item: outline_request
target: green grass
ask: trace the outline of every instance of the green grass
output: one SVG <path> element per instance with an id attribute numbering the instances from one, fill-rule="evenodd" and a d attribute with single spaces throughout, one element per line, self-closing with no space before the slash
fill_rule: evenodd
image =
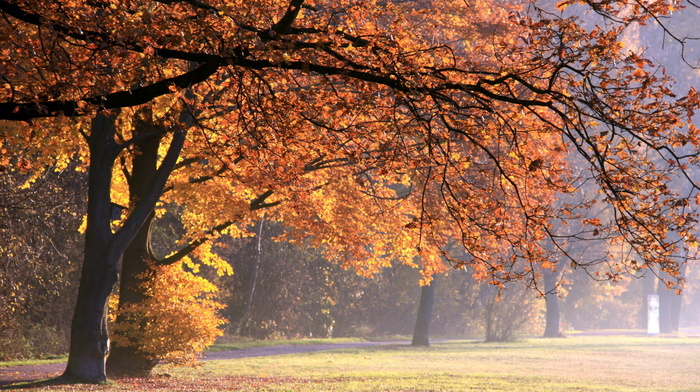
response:
<path id="1" fill-rule="evenodd" d="M 488 344 L 474 341 L 452 342 L 435 345 L 427 350 L 401 346 L 388 349 L 370 348 L 292 356 L 284 360 L 274 357 L 240 360 L 234 364 L 229 361 L 221 361 L 217 364 L 209 364 L 195 373 L 214 378 L 232 374 L 250 376 L 300 378 L 326 384 L 324 388 L 299 390 L 377 391 L 579 391 L 691 391 L 700 389 L 700 340 L 688 338 L 581 337 L 566 339 L 536 339 L 504 344 Z M 195 377 L 192 373 L 182 372 L 182 376 Z"/>
<path id="2" fill-rule="evenodd" d="M 206 352 L 235 350 L 260 347 L 265 347 L 281 345 L 302 345 L 325 344 L 332 343 L 355 342 L 359 342 L 364 341 L 364 339 L 358 338 L 327 338 L 322 339 L 307 339 L 285 340 L 259 340 L 237 339 L 227 339 L 219 341 L 207 349 Z"/>
<path id="3" fill-rule="evenodd" d="M 429 348 L 415 348 L 407 346 L 375 347 L 231 360 L 208 361 L 195 368 L 157 368 L 159 376 L 149 379 L 123 379 L 103 386 L 80 386 L 77 390 L 122 391 L 251 391 L 286 392 L 326 391 L 342 392 L 359 391 L 430 391 L 601 392 L 687 392 L 700 391 L 700 338 L 620 337 L 581 336 L 563 339 L 532 339 L 509 343 L 486 343 L 468 340 L 439 343 Z M 76 386 L 51 386 L 40 389 L 44 391 L 75 391 Z"/>
<path id="4" fill-rule="evenodd" d="M 63 363 L 67 361 L 68 357 L 66 353 L 65 355 L 53 355 L 40 358 L 32 359 L 27 359 L 7 361 L 0 361 L 0 368 L 7 367 L 15 366 L 34 365 L 40 364 L 59 363 Z"/>
<path id="5" fill-rule="evenodd" d="M 259 347 L 264 347 L 282 345 L 305 345 L 365 341 L 365 339 L 357 338 L 339 338 L 317 339 L 276 340 L 262 340 L 240 339 L 227 338 L 220 341 L 206 349 L 207 352 L 236 350 Z M 6 361 L 0 361 L 0 368 L 4 367 L 67 362 L 67 354 L 63 355 L 56 355 L 33 359 L 29 359 Z M 408 340 L 407 336 L 396 340 Z"/>

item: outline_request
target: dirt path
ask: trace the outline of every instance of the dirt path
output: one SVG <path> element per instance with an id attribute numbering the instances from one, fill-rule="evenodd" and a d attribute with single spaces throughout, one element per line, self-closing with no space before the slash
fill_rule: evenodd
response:
<path id="1" fill-rule="evenodd" d="M 229 351 L 220 351 L 207 353 L 201 360 L 205 361 L 210 360 L 233 359 L 263 356 L 269 356 L 320 351 L 336 349 L 358 348 L 371 346 L 384 345 L 399 345 L 408 344 L 409 342 L 404 341 L 400 342 L 355 342 L 326 344 L 304 345 L 284 345 L 254 348 L 244 349 Z M 61 362 L 60 364 L 51 364 L 31 365 L 7 367 L 0 367 L 0 387 L 18 382 L 33 381 L 58 376 L 64 371 L 66 364 Z"/>
<path id="2" fill-rule="evenodd" d="M 31 365 L 7 367 L 0 367 L 0 387 L 5 385 L 12 384 L 19 382 L 33 381 L 57 376 L 61 374 L 65 368 L 66 364 L 64 362 L 59 364 L 51 364 Z"/>

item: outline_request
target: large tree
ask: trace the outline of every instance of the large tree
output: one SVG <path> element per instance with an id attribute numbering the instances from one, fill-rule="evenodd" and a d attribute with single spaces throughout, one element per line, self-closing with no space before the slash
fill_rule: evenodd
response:
<path id="1" fill-rule="evenodd" d="M 314 240 L 362 272 L 374 272 L 393 258 L 410 264 L 420 259 L 426 281 L 445 266 L 443 260 L 475 268 L 476 275 L 497 284 L 504 279 L 537 279 L 535 266 L 566 255 L 562 241 L 576 239 L 626 242 L 640 258 L 617 260 L 606 274 L 613 280 L 625 269 L 655 265 L 675 277 L 683 249 L 693 245 L 697 188 L 688 173 L 697 162 L 698 131 L 686 123 L 699 103 L 694 89 L 682 97 L 672 96 L 668 80 L 639 50 L 624 49 L 619 38 L 629 26 L 669 14 L 675 6 L 660 0 L 644 7 L 629 7 L 626 2 L 590 3 L 593 10 L 608 19 L 607 27 L 584 27 L 577 18 L 541 13 L 533 6 L 529 15 L 496 2 L 398 2 L 210 1 L 41 1 L 1 0 L 3 81 L 0 119 L 33 122 L 8 137 L 24 138 L 46 156 L 77 148 L 81 134 L 90 153 L 86 243 L 66 380 L 105 381 L 104 362 L 109 349 L 105 307 L 117 277 L 119 258 L 153 212 L 182 151 L 191 147 L 211 154 L 205 163 L 220 162 L 252 196 L 285 188 L 284 205 L 272 218 L 291 222 L 297 236 L 315 233 Z M 127 218 L 116 227 L 110 224 L 112 173 L 116 159 L 127 149 L 153 137 L 163 138 L 162 156 L 145 193 L 132 204 Z M 584 177 L 593 180 L 614 213 L 608 221 L 586 216 L 587 202 L 557 206 L 550 202 L 556 193 L 573 193 Z M 152 132 L 118 136 L 113 109 L 134 110 L 147 103 L 160 126 Z M 562 163 L 566 153 L 583 155 L 590 172 L 578 173 Z M 581 222 L 580 230 L 563 238 L 555 229 L 573 219 Z M 674 193 L 666 184 L 672 179 L 690 183 L 683 194 Z M 459 258 L 445 252 L 457 243 L 464 250 Z M 575 266 L 611 259 L 566 260 Z M 212 204 L 193 205 L 191 209 L 212 210 Z M 89 128 L 78 117 L 95 116 Z M 299 225 L 300 216 L 316 218 Z M 180 122 L 183 111 L 194 119 Z M 199 230 L 205 235 L 215 224 Z"/>

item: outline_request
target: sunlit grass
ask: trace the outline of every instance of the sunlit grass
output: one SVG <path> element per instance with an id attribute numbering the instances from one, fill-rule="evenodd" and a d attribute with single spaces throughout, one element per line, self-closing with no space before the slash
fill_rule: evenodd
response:
<path id="1" fill-rule="evenodd" d="M 34 359 L 27 359 L 7 361 L 0 361 L 0 368 L 4 367 L 19 366 L 31 365 L 44 364 L 59 363 L 63 363 L 67 361 L 68 355 L 64 354 L 65 355 L 52 355 Z"/>
<path id="2" fill-rule="evenodd" d="M 260 347 L 265 347 L 281 345 L 303 345 L 326 344 L 333 343 L 356 342 L 364 341 L 364 339 L 358 338 L 326 338 L 322 339 L 306 339 L 284 340 L 262 340 L 240 339 L 223 339 L 217 342 L 206 350 L 207 352 L 216 351 L 224 351 L 244 349 Z"/>
<path id="3" fill-rule="evenodd" d="M 234 376 L 267 378 L 287 378 L 294 387 L 280 386 L 268 390 L 313 391 L 328 390 L 341 391 L 612 391 L 700 391 L 700 339 L 686 338 L 579 337 L 566 339 L 538 339 L 502 344 L 489 344 L 477 341 L 440 343 L 426 349 L 419 349 L 406 346 L 378 347 L 275 357 L 251 358 L 234 361 L 213 361 L 196 370 L 180 370 L 174 374 L 183 379 L 200 377 L 213 378 Z M 304 390 L 303 383 L 314 384 Z"/>
<path id="4" fill-rule="evenodd" d="M 585 391 L 628 392 L 687 392 L 700 390 L 700 339 L 687 337 L 664 338 L 658 337 L 600 337 L 596 336 L 561 339 L 532 339 L 509 343 L 486 343 L 468 340 L 435 344 L 429 348 L 415 348 L 408 346 L 373 347 L 231 360 L 208 361 L 196 368 L 171 369 L 157 368 L 158 377 L 150 380 L 138 379 L 124 379 L 107 386 L 81 386 L 78 390 L 121 391 L 185 390 L 198 391 L 280 391 L 294 392 L 317 391 L 460 391 L 575 392 Z M 75 386 L 51 386 L 41 391 L 76 391 Z"/>

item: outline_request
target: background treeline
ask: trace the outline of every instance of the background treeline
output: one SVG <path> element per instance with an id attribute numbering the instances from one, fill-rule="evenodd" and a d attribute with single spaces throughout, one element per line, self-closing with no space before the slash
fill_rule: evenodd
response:
<path id="1" fill-rule="evenodd" d="M 217 251 L 234 266 L 235 276 L 220 276 L 204 268 L 201 273 L 220 287 L 218 300 L 226 306 L 222 314 L 229 322 L 225 328 L 226 336 L 265 339 L 312 337 L 382 337 L 412 334 L 420 293 L 418 270 L 403 265 L 387 268 L 376 276 L 364 277 L 324 258 L 322 251 L 302 242 L 277 241 L 285 231 L 281 223 L 264 221 L 250 230 L 263 236 L 219 240 Z M 82 235 L 78 232 L 84 217 L 85 174 L 69 170 L 48 171 L 34 181 L 4 169 L 0 172 L 0 334 L 0 360 L 66 353 L 70 327 L 67 315 L 71 313 L 77 287 Z M 431 336 L 471 336 L 495 340 L 510 339 L 520 334 L 541 335 L 544 328 L 544 299 L 520 283 L 511 283 L 499 294 L 497 288 L 473 279 L 470 271 L 455 270 L 437 277 Z M 657 285 L 654 277 L 642 279 L 629 278 L 617 284 L 592 280 L 589 271 L 566 269 L 560 291 L 562 329 L 646 328 L 644 294 Z M 692 265 L 685 271 L 688 277 L 680 326 L 699 326 L 698 314 L 691 309 L 698 295 L 696 272 Z M 156 225 L 154 245 L 165 249 L 174 232 L 179 232 L 176 205 Z"/>
<path id="2" fill-rule="evenodd" d="M 85 212 L 86 174 L 67 169 L 59 171 L 48 171 L 36 179 L 21 174 L 0 165 L 0 359 L 21 358 L 39 355 L 62 353 L 66 352 L 70 323 L 69 315 L 73 309 L 79 275 L 83 236 L 79 231 Z M 18 157 L 19 164 L 31 165 L 30 161 Z"/>

